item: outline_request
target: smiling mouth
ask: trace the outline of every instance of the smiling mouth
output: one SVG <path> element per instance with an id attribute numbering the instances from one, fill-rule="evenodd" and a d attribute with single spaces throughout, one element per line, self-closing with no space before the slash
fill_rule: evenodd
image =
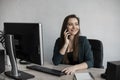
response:
<path id="1" fill-rule="evenodd" d="M 76 32 L 78 30 L 71 30 L 72 32 Z"/>

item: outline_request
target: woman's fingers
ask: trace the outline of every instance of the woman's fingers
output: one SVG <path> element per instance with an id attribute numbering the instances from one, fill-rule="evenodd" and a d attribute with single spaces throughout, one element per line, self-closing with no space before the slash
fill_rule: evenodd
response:
<path id="1" fill-rule="evenodd" d="M 62 72 L 66 71 L 66 69 L 65 67 L 62 71 Z"/>
<path id="2" fill-rule="evenodd" d="M 64 32 L 65 34 L 67 32 L 67 28 Z"/>
<path id="3" fill-rule="evenodd" d="M 72 73 L 72 71 L 68 70 L 67 70 L 63 72 L 66 74 L 69 75 L 73 74 Z"/>
<path id="4" fill-rule="evenodd" d="M 61 71 L 65 73 L 65 74 L 70 75 L 74 73 L 74 71 L 70 68 L 66 68 Z"/>
<path id="5" fill-rule="evenodd" d="M 67 32 L 67 28 L 64 32 L 64 37 L 68 39 L 69 34 L 70 35 L 68 31 Z"/>

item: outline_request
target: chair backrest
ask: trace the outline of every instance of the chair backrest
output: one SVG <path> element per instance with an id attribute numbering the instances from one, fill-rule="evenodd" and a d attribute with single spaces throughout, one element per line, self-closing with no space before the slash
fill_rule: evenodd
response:
<path id="1" fill-rule="evenodd" d="M 103 45 L 101 41 L 100 40 L 92 39 L 88 39 L 90 44 L 91 44 L 91 48 L 93 52 L 94 62 L 94 67 L 97 68 L 103 68 Z"/>

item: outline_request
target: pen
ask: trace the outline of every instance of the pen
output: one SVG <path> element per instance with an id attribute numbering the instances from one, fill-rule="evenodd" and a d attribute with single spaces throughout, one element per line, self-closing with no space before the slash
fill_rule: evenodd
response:
<path id="1" fill-rule="evenodd" d="M 92 80 L 96 80 L 95 79 L 91 72 L 89 72 L 90 76 L 94 79 Z"/>

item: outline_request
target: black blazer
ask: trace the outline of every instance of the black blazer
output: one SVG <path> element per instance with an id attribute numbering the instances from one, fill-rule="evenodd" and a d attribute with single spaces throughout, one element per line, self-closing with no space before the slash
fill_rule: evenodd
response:
<path id="1" fill-rule="evenodd" d="M 93 59 L 93 55 L 90 44 L 89 43 L 88 39 L 84 36 L 80 36 L 79 39 L 79 49 L 78 53 L 79 51 L 78 56 L 78 61 L 79 63 L 86 62 L 89 68 L 92 67 L 93 67 L 94 62 Z M 62 55 L 59 53 L 60 47 L 60 38 L 58 38 L 55 43 L 53 54 L 53 59 L 52 57 L 53 64 L 57 65 L 61 63 L 62 63 L 62 62 L 64 55 Z"/>

